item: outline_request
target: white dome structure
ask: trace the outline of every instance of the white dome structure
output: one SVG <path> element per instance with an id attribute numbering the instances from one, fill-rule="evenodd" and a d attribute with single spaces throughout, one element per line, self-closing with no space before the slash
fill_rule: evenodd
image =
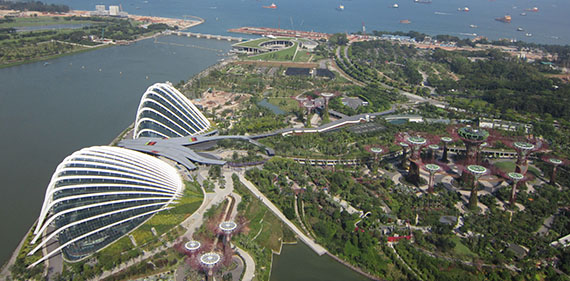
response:
<path id="1" fill-rule="evenodd" d="M 35 246 L 28 255 L 34 254 L 51 240 L 57 240 L 59 245 L 30 266 L 33 266 L 42 262 L 62 250 L 65 260 L 74 261 L 81 260 L 115 241 L 144 222 L 154 214 L 169 207 L 183 192 L 183 182 L 176 169 L 157 158 L 135 151 L 117 147 L 97 146 L 82 149 L 65 158 L 58 166 L 49 183 L 32 242 Z"/>
<path id="2" fill-rule="evenodd" d="M 201 134 L 207 131 L 212 126 L 206 118 L 186 97 L 171 85 L 167 83 L 156 83 L 148 88 L 142 97 L 137 112 L 133 138 L 146 137 L 157 137 L 164 138 L 190 136 Z"/>

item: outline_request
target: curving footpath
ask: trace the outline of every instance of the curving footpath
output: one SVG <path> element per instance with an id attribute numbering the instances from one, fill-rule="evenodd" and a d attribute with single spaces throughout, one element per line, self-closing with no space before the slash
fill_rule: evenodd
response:
<path id="1" fill-rule="evenodd" d="M 325 248 L 315 242 L 306 235 L 295 225 L 288 219 L 285 216 L 277 207 L 256 188 L 255 185 L 245 178 L 242 174 L 238 174 L 241 182 L 256 196 L 261 199 L 262 203 L 263 203 L 281 220 L 296 234 L 301 241 L 302 241 L 320 256 L 328 252 L 325 249 Z"/>

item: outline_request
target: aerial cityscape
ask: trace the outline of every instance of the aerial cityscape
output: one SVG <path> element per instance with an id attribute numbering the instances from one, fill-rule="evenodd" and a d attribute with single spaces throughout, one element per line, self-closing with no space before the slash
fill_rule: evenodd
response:
<path id="1" fill-rule="evenodd" d="M 570 280 L 570 38 L 568 32 L 570 3 L 562 0 L 461 2 L 446 0 L 373 1 L 366 0 L 273 2 L 266 0 L 216 1 L 135 0 L 94 2 L 83 0 L 16 1 L 0 0 L 0 128 L 5 134 L 0 143 L 5 149 L 0 164 L 3 178 L 0 217 L 3 222 L 0 280 L 304 280 Z"/>

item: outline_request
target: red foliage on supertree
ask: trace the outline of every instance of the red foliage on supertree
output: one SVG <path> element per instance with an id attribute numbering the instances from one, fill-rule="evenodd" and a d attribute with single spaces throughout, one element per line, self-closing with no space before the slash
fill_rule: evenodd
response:
<path id="1" fill-rule="evenodd" d="M 402 143 L 406 143 L 409 147 L 412 152 L 412 159 L 418 158 L 420 153 L 421 149 L 432 144 L 438 144 L 440 140 L 438 136 L 423 132 L 400 132 L 395 135 L 395 143 L 399 145 Z M 425 139 L 425 142 L 421 144 L 415 143 L 409 139 L 412 137 L 420 137 Z"/>

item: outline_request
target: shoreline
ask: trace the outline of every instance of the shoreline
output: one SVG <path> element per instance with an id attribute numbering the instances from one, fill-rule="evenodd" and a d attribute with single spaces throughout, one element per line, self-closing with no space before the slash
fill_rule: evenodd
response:
<path id="1" fill-rule="evenodd" d="M 171 27 L 178 26 L 178 31 L 183 31 L 206 22 L 203 18 L 196 16 L 191 16 L 195 20 L 185 20 L 173 18 L 158 17 L 134 15 L 128 15 L 128 19 L 131 20 L 143 22 L 162 23 L 166 24 Z M 0 69 L 32 63 L 51 60 L 70 55 L 77 54 L 93 50 L 97 50 L 108 47 L 124 45 L 117 42 L 102 44 L 62 54 L 57 54 L 20 61 L 15 62 L 11 62 L 4 64 L 0 64 Z M 42 13 L 42 17 L 69 17 L 73 16 L 78 17 L 85 17 L 89 16 L 89 11 L 71 10 L 70 12 L 63 14 L 58 14 Z M 140 41 L 165 35 L 165 30 L 148 35 L 144 35 L 135 39 L 126 41 L 126 45 Z"/>

